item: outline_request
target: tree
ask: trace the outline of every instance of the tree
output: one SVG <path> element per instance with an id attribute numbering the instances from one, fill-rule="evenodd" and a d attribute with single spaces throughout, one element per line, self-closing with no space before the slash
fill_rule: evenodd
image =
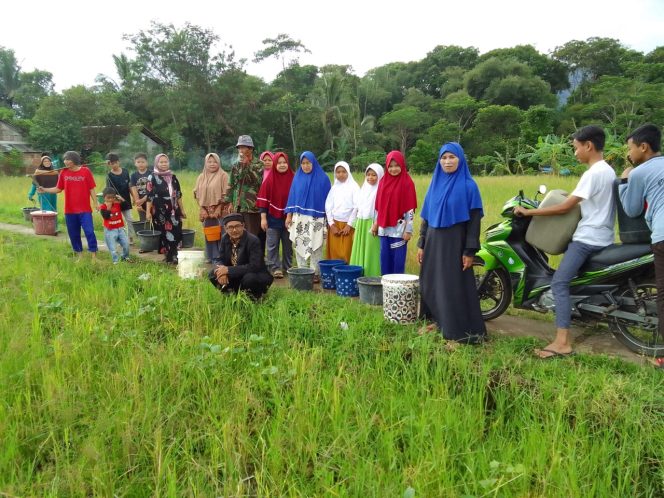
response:
<path id="1" fill-rule="evenodd" d="M 551 93 L 549 85 L 539 77 L 532 74 L 532 70 L 525 64 L 514 59 L 503 59 L 492 57 L 479 64 L 465 75 L 465 88 L 468 94 L 479 100 L 486 100 L 491 103 L 499 105 L 512 105 L 525 110 L 532 105 L 543 104 L 551 106 L 555 105 L 555 98 Z"/>
<path id="2" fill-rule="evenodd" d="M 478 111 L 482 107 L 482 103 L 476 100 L 463 90 L 462 90 L 449 95 L 438 105 L 445 119 L 455 125 L 457 129 L 455 140 L 460 142 L 462 133 L 466 131 L 472 123 Z"/>
<path id="3" fill-rule="evenodd" d="M 448 46 L 441 45 L 434 48 L 425 58 L 418 62 L 413 72 L 414 78 L 413 85 L 420 90 L 429 95 L 438 97 L 441 96 L 441 86 L 445 81 L 441 76 L 444 71 L 452 67 L 465 69 L 469 69 L 476 65 L 478 58 L 478 49 L 474 47 L 461 47 L 452 45 Z"/>
<path id="4" fill-rule="evenodd" d="M 569 88 L 568 69 L 561 61 L 547 57 L 539 52 L 531 45 L 519 45 L 511 48 L 505 48 L 495 49 L 485 53 L 479 59 L 480 63 L 493 57 L 504 59 L 509 59 L 516 60 L 525 64 L 530 67 L 534 75 L 539 77 L 548 83 L 553 92 L 558 92 Z"/>
<path id="5" fill-rule="evenodd" d="M 273 39 L 265 39 L 261 42 L 266 46 L 263 50 L 256 52 L 254 62 L 259 62 L 271 57 L 275 57 L 281 59 L 282 65 L 282 70 L 286 71 L 286 54 L 296 54 L 302 52 L 311 53 L 299 40 L 294 40 L 287 35 L 282 33 Z M 294 125 L 292 92 L 290 91 L 284 96 L 282 101 L 288 113 L 293 155 L 297 153 Z M 297 62 L 297 58 L 292 57 L 289 65 Z"/>
<path id="6" fill-rule="evenodd" d="M 60 95 L 55 95 L 44 98 L 35 114 L 30 132 L 30 141 L 36 146 L 44 150 L 49 150 L 55 153 L 62 153 L 68 150 L 79 150 L 82 145 L 81 124 L 76 116 L 66 107 L 64 97 Z"/>
<path id="7" fill-rule="evenodd" d="M 401 152 L 405 154 L 406 149 L 412 144 L 416 134 L 430 122 L 429 115 L 413 106 L 406 106 L 397 110 L 391 111 L 380 118 L 380 125 L 399 145 Z"/>
<path id="8" fill-rule="evenodd" d="M 587 79 L 594 81 L 603 75 L 618 76 L 623 74 L 622 65 L 627 62 L 637 62 L 643 59 L 643 55 L 636 51 L 625 48 L 618 39 L 595 37 L 591 37 L 584 41 L 572 40 L 561 46 L 555 48 L 552 54 L 554 58 L 567 65 L 571 72 L 578 72 L 582 79 Z"/>
<path id="9" fill-rule="evenodd" d="M 504 106 L 490 105 L 479 110 L 471 128 L 466 133 L 466 152 L 472 156 L 488 155 L 493 156 L 495 152 L 504 153 L 507 149 L 515 155 L 519 152 L 520 129 L 523 118 L 523 111 L 513 106 Z"/>
<path id="10" fill-rule="evenodd" d="M 533 144 L 537 143 L 538 138 L 552 134 L 554 130 L 554 126 L 556 118 L 556 110 L 541 105 L 533 106 L 524 112 L 520 130 L 522 141 L 526 144 Z"/>
<path id="11" fill-rule="evenodd" d="M 244 102 L 245 95 L 236 94 L 230 99 L 219 95 L 218 80 L 226 73 L 231 73 L 231 82 L 236 83 L 247 75 L 242 71 L 243 61 L 237 62 L 231 46 L 221 51 L 212 51 L 220 38 L 212 31 L 187 23 L 181 28 L 152 21 L 150 29 L 123 38 L 131 43 L 131 50 L 136 54 L 133 59 L 121 56 L 114 58 L 120 69 L 125 84 L 129 82 L 139 88 L 145 95 L 145 107 L 154 120 L 155 126 L 166 136 L 182 135 L 190 144 L 204 143 L 208 151 L 226 136 L 236 135 L 236 128 L 227 116 L 239 103 Z M 236 89 L 242 85 L 234 84 L 231 88 Z M 227 84 L 220 88 L 228 88 Z"/>
<path id="12" fill-rule="evenodd" d="M 14 51 L 0 46 L 0 104 L 10 108 L 14 108 L 14 101 L 16 92 L 20 86 L 20 67 L 16 58 Z"/>

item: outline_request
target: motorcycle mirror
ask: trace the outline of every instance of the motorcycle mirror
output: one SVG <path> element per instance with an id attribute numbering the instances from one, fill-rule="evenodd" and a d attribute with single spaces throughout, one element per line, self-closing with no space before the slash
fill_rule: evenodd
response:
<path id="1" fill-rule="evenodd" d="M 538 189 L 538 192 L 543 195 L 546 194 L 547 190 L 547 189 L 546 185 L 542 184 L 541 184 Z"/>

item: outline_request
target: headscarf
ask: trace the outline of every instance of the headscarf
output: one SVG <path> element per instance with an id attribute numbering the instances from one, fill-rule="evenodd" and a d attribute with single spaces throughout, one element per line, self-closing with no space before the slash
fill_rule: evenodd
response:
<path id="1" fill-rule="evenodd" d="M 204 207 L 215 206 L 221 204 L 228 190 L 229 184 L 228 174 L 221 169 L 221 162 L 219 156 L 215 153 L 209 153 L 205 156 L 203 170 L 197 179 L 194 190 L 194 195 L 198 202 L 199 206 Z M 207 166 L 207 161 L 211 156 L 219 166 L 218 170 L 214 172 L 209 172 Z"/>
<path id="2" fill-rule="evenodd" d="M 326 210 L 328 213 L 333 210 L 342 215 L 341 221 L 348 221 L 343 218 L 350 216 L 355 209 L 357 204 L 358 196 L 360 189 L 357 183 L 351 174 L 350 167 L 346 161 L 339 161 L 334 165 L 335 178 L 334 183 L 328 194 L 326 201 Z M 336 178 L 336 171 L 338 167 L 342 167 L 347 172 L 347 178 L 343 183 Z M 332 223 L 332 220 L 328 219 L 328 223 Z"/>
<path id="3" fill-rule="evenodd" d="M 383 167 L 376 163 L 371 163 L 365 170 L 365 180 L 360 190 L 358 197 L 358 206 L 357 219 L 373 219 L 375 212 L 375 201 L 379 183 L 384 175 Z M 377 174 L 378 180 L 375 185 L 370 185 L 366 179 L 366 174 L 368 170 L 372 170 Z"/>
<path id="4" fill-rule="evenodd" d="M 45 155 L 41 157 L 41 159 L 40 164 L 38 168 L 40 170 L 49 171 L 53 170 L 53 164 L 52 160 L 49 156 Z M 44 160 L 47 159 L 51 161 L 51 165 L 47 167 L 47 166 L 44 165 Z"/>
<path id="5" fill-rule="evenodd" d="M 262 162 L 265 156 L 268 156 L 272 159 L 273 163 L 273 167 L 275 163 L 275 157 L 276 157 L 272 152 L 268 151 L 265 151 L 260 155 L 260 159 Z M 263 173 L 263 184 L 271 172 L 271 169 L 266 169 L 264 166 Z"/>
<path id="6" fill-rule="evenodd" d="M 288 201 L 290 189 L 295 175 L 288 164 L 288 156 L 282 152 L 277 152 L 273 158 L 273 165 L 271 170 L 261 186 L 257 196 L 256 206 L 260 208 L 267 208 L 270 215 L 275 218 L 280 219 L 285 217 L 284 211 Z M 280 157 L 284 157 L 288 166 L 287 172 L 281 173 L 277 170 L 277 164 Z"/>
<path id="7" fill-rule="evenodd" d="M 161 178 L 166 181 L 170 197 L 174 199 L 174 194 L 172 184 L 172 178 L 173 174 L 170 168 L 170 162 L 169 164 L 169 168 L 167 171 L 163 172 L 158 169 L 158 162 L 160 157 L 163 156 L 168 158 L 167 154 L 161 153 L 155 156 L 153 168 L 153 173 Z"/>
<path id="8" fill-rule="evenodd" d="M 377 222 L 380 227 L 389 227 L 396 226 L 398 222 L 408 211 L 413 210 L 417 207 L 417 203 L 416 192 L 413 180 L 408 173 L 404 156 L 400 151 L 392 151 L 387 154 L 385 168 L 387 170 L 392 160 L 395 160 L 401 167 L 401 171 L 397 176 L 393 176 L 386 171 L 382 179 L 379 183 L 375 204 L 375 208 L 378 214 Z"/>
<path id="9" fill-rule="evenodd" d="M 448 227 L 470 220 L 470 209 L 482 209 L 482 203 L 479 190 L 470 173 L 461 144 L 450 142 L 443 145 L 440 150 L 431 182 L 425 198 L 421 213 L 421 217 L 426 220 L 430 227 L 437 228 Z M 457 170 L 452 173 L 446 173 L 440 165 L 441 156 L 446 152 L 450 152 L 460 159 Z"/>
<path id="10" fill-rule="evenodd" d="M 303 172 L 300 166 L 294 177 L 291 187 L 285 211 L 287 213 L 298 213 L 320 218 L 325 216 L 325 201 L 331 187 L 329 178 L 319 164 L 314 154 L 309 151 L 304 151 L 300 157 L 300 164 L 305 157 L 312 163 L 313 167 L 312 171 L 308 174 Z"/>

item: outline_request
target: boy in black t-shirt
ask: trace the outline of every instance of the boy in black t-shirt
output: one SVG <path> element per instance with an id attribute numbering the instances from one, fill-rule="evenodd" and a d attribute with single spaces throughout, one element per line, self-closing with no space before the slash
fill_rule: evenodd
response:
<path id="1" fill-rule="evenodd" d="M 131 245 L 132 244 L 136 234 L 133 226 L 132 207 L 130 187 L 130 177 L 128 171 L 120 166 L 120 159 L 118 155 L 110 152 L 106 157 L 108 166 L 111 167 L 106 179 L 106 186 L 115 189 L 122 200 L 121 203 L 122 214 L 125 221 Z"/>
<path id="2" fill-rule="evenodd" d="M 149 176 L 147 156 L 145 153 L 139 153 L 134 156 L 134 163 L 137 170 L 131 174 L 130 181 L 130 187 L 133 200 L 138 212 L 140 221 L 145 221 L 146 217 L 144 207 L 147 200 L 147 179 Z"/>

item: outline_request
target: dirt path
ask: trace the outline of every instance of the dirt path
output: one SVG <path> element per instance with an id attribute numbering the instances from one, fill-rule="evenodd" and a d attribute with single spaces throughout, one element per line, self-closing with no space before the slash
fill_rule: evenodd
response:
<path id="1" fill-rule="evenodd" d="M 589 328 L 578 328 L 573 331 L 576 350 L 581 353 L 604 354 L 637 364 L 644 365 L 649 364 L 649 360 L 628 350 L 617 341 L 611 334 L 599 332 Z M 490 333 L 508 337 L 537 337 L 548 343 L 552 340 L 555 332 L 553 323 L 508 315 L 504 315 L 487 323 L 487 327 Z M 67 235 L 61 232 L 55 236 L 43 235 L 35 235 L 32 226 L 0 223 L 0 230 L 56 241 L 63 243 L 69 243 Z M 132 256 L 154 262 L 160 262 L 164 257 L 154 252 L 139 254 L 136 247 L 132 246 Z M 280 280 L 275 280 L 275 285 L 281 287 L 287 287 L 289 281 L 285 278 Z M 100 250 L 108 251 L 102 239 L 98 240 Z M 333 292 L 318 290 L 324 293 Z"/>

